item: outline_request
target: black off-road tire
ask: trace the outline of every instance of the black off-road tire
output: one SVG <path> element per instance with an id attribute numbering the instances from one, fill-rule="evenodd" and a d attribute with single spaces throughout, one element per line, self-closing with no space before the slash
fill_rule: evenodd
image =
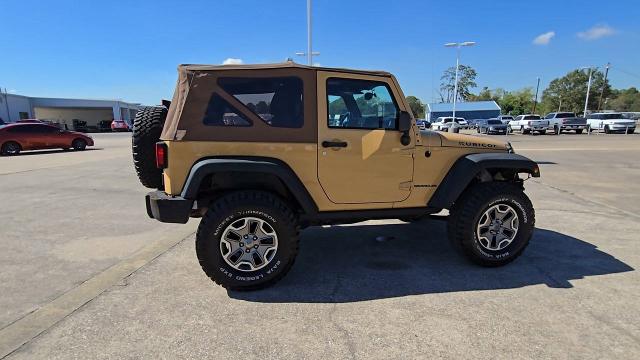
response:
<path id="1" fill-rule="evenodd" d="M 577 134 L 582 134 L 583 132 L 583 130 L 581 129 L 576 129 L 575 132 Z"/>
<path id="2" fill-rule="evenodd" d="M 155 150 L 155 145 L 159 140 L 167 114 L 167 109 L 164 107 L 146 107 L 137 112 L 133 123 L 132 150 L 134 165 L 140 181 L 145 187 L 158 189 L 162 188 L 162 170 L 156 167 Z"/>
<path id="3" fill-rule="evenodd" d="M 299 225 L 297 217 L 285 201 L 271 193 L 260 191 L 238 191 L 226 195 L 213 202 L 199 225 L 196 237 L 196 251 L 200 265 L 209 278 L 218 284 L 230 290 L 246 291 L 264 288 L 272 285 L 284 277 L 293 265 L 298 251 L 299 237 Z M 277 238 L 277 250 L 270 262 L 263 268 L 252 271 L 235 269 L 224 260 L 220 245 L 222 236 L 226 228 L 245 217 L 252 217 L 262 219 L 275 231 Z"/>
<path id="4" fill-rule="evenodd" d="M 518 185 L 512 183 L 502 182 L 489 182 L 475 185 L 469 188 L 454 205 L 450 212 L 448 226 L 448 237 L 453 246 L 470 260 L 475 263 L 483 266 L 492 267 L 501 266 L 511 262 L 521 255 L 528 244 L 533 233 L 535 222 L 535 213 L 530 200 Z M 518 214 L 519 226 L 512 242 L 503 249 L 493 251 L 487 249 L 479 242 L 476 230 L 481 217 L 487 209 L 498 204 L 507 204 Z"/>

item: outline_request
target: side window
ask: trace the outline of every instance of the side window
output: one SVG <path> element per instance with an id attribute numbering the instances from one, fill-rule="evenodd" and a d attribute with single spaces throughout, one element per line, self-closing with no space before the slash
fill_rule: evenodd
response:
<path id="1" fill-rule="evenodd" d="M 204 125 L 213 126 L 250 126 L 253 124 L 224 99 L 218 94 L 214 93 L 210 98 L 203 120 Z"/>
<path id="2" fill-rule="evenodd" d="M 517 121 L 522 120 L 523 116 L 519 115 L 521 116 L 518 116 L 514 119 Z"/>
<path id="3" fill-rule="evenodd" d="M 224 91 L 233 96 L 250 110 L 270 126 L 288 128 L 301 128 L 304 123 L 303 88 L 303 83 L 301 79 L 296 77 L 276 77 L 272 78 L 218 78 L 218 84 Z"/>
<path id="4" fill-rule="evenodd" d="M 544 118 L 547 119 L 552 119 L 554 116 L 554 114 L 549 114 Z"/>
<path id="5" fill-rule="evenodd" d="M 328 127 L 335 128 L 376 129 L 386 129 L 393 130 L 397 129 L 397 120 L 399 109 L 387 84 L 383 82 L 363 80 L 336 78 L 328 78 L 327 83 Z"/>

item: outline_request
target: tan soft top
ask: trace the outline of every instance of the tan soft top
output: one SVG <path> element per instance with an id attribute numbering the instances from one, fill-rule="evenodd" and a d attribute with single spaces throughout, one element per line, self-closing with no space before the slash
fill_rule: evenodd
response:
<path id="1" fill-rule="evenodd" d="M 391 76 L 390 72 L 374 70 L 359 70 L 343 68 L 336 68 L 309 66 L 296 63 L 288 60 L 287 62 L 270 64 L 253 64 L 231 65 L 215 65 L 193 64 L 183 64 L 179 65 L 178 70 L 195 71 L 208 71 L 231 70 L 247 70 L 258 69 L 262 70 L 271 69 L 283 69 L 288 68 L 303 69 L 317 71 L 329 71 L 338 72 L 359 74 L 381 76 Z"/>
<path id="2" fill-rule="evenodd" d="M 283 130 L 278 128 L 272 128 L 250 112 L 245 113 L 246 117 L 255 119 L 253 132 L 258 137 L 275 141 L 313 142 L 317 134 L 317 127 L 312 120 L 316 118 L 316 71 L 324 71 L 387 77 L 393 77 L 390 73 L 382 71 L 371 71 L 307 66 L 288 61 L 283 63 L 272 64 L 216 65 L 183 64 L 178 66 L 178 81 L 161 136 L 161 140 L 229 140 L 242 138 L 243 134 L 250 132 L 246 128 L 238 127 L 229 127 L 221 131 L 219 127 L 206 126 L 201 122 L 202 116 L 207 110 L 208 103 L 212 93 L 216 92 L 241 111 L 245 107 L 238 100 L 227 94 L 217 85 L 216 80 L 217 76 L 285 76 L 294 74 L 304 80 L 305 96 L 304 108 L 306 121 L 304 128 Z M 251 72 L 256 69 L 256 73 Z"/>

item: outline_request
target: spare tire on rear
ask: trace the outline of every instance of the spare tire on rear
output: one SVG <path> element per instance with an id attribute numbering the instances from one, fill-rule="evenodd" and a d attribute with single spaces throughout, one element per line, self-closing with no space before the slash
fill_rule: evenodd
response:
<path id="1" fill-rule="evenodd" d="M 167 114 L 167 108 L 159 106 L 157 107 L 146 107 L 139 110 L 136 115 L 133 124 L 132 149 L 134 165 L 138 176 L 141 182 L 145 187 L 161 189 L 163 185 L 162 176 L 162 170 L 156 167 L 155 150 L 155 145 L 159 140 Z"/>

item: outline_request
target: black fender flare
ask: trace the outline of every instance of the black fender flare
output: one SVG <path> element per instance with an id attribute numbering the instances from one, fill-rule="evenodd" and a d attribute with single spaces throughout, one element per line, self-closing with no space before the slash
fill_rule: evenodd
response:
<path id="1" fill-rule="evenodd" d="M 278 159 L 265 157 L 218 157 L 214 158 L 207 158 L 199 160 L 192 166 L 180 196 L 186 199 L 196 200 L 197 194 L 203 179 L 207 176 L 215 173 L 234 172 L 263 173 L 274 175 L 282 181 L 301 206 L 304 213 L 311 214 L 318 212 L 318 208 L 315 202 L 301 181 L 292 169 L 284 162 Z"/>
<path id="2" fill-rule="evenodd" d="M 527 173 L 534 177 L 540 177 L 540 172 L 537 163 L 530 159 L 521 155 L 512 153 L 490 153 L 484 153 L 472 154 L 461 157 L 454 164 L 442 181 L 431 198 L 428 203 L 429 207 L 449 209 L 471 182 L 482 170 L 489 169 L 509 169 L 514 170 L 519 173 Z"/>

